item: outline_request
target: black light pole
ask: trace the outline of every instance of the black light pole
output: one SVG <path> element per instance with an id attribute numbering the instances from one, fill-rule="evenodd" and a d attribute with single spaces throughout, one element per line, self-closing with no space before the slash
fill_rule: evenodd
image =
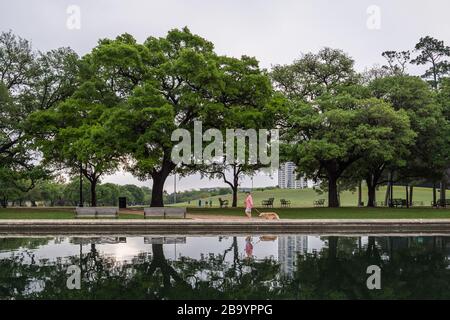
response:
<path id="1" fill-rule="evenodd" d="M 82 164 L 80 161 L 80 184 L 79 197 L 80 195 L 79 207 L 83 207 L 83 179 L 82 168 Z"/>
<path id="2" fill-rule="evenodd" d="M 176 172 L 174 175 L 174 204 L 176 204 L 176 191 L 177 193 L 176 188 Z"/>

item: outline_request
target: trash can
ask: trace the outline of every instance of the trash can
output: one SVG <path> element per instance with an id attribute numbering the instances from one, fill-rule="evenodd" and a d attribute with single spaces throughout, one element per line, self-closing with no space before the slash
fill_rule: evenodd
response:
<path id="1" fill-rule="evenodd" d="M 124 209 L 128 206 L 127 205 L 126 197 L 119 197 L 119 209 Z"/>

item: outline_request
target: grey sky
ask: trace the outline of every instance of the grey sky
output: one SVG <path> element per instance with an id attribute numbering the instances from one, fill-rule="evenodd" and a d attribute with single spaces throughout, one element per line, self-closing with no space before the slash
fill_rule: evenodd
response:
<path id="1" fill-rule="evenodd" d="M 150 35 L 163 36 L 169 29 L 187 26 L 194 32 L 215 43 L 217 52 L 234 56 L 246 55 L 255 56 L 260 60 L 262 66 L 268 68 L 272 65 L 289 63 L 299 56 L 301 52 L 315 51 L 325 46 L 343 49 L 355 59 L 357 69 L 362 71 L 366 67 L 383 63 L 381 52 L 392 49 L 398 50 L 411 49 L 421 36 L 430 35 L 450 43 L 450 0 L 411 1 L 405 0 L 262 0 L 166 0 L 162 1 L 140 0 L 85 0 L 81 1 L 73 0 L 18 0 L 10 1 L 0 0 L 0 31 L 12 30 L 17 34 L 32 41 L 34 48 L 44 51 L 62 46 L 69 46 L 82 55 L 96 45 L 98 38 L 114 37 L 126 31 L 142 41 Z M 81 11 L 81 30 L 69 30 L 66 26 L 68 15 L 66 11 L 69 5 L 78 5 Z M 218 181 L 200 181 L 198 176 L 183 179 L 178 183 L 181 189 L 221 185 Z M 369 17 L 367 10 L 373 4 L 381 9 L 380 29 L 369 29 L 366 24 Z M 120 183 L 137 182 L 130 175 L 120 173 L 106 180 Z M 278 181 L 259 175 L 254 181 L 255 185 L 275 185 Z M 167 179 L 166 190 L 172 191 L 173 179 Z M 241 185 L 250 186 L 250 180 L 246 179 Z"/>

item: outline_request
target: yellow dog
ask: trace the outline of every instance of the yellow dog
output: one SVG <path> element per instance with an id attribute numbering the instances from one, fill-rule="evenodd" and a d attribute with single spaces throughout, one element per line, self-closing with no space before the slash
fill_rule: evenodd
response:
<path id="1" fill-rule="evenodd" d="M 262 217 L 267 220 L 278 220 L 280 219 L 277 213 L 273 212 L 260 212 L 259 215 L 259 217 Z"/>

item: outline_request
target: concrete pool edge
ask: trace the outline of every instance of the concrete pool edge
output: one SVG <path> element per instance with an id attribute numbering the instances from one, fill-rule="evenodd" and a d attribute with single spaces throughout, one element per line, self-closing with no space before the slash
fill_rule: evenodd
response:
<path id="1" fill-rule="evenodd" d="M 276 221 L 260 220 L 183 220 L 134 220 L 90 219 L 62 220 L 38 219 L 30 220 L 6 219 L 0 221 L 0 235 L 20 234 L 25 235 L 62 234 L 139 234 L 152 233 L 175 234 L 189 234 L 272 233 L 282 234 L 287 233 L 302 233 L 309 234 L 313 233 L 330 234 L 441 234 L 450 234 L 450 219 L 301 219 L 285 219 Z"/>

